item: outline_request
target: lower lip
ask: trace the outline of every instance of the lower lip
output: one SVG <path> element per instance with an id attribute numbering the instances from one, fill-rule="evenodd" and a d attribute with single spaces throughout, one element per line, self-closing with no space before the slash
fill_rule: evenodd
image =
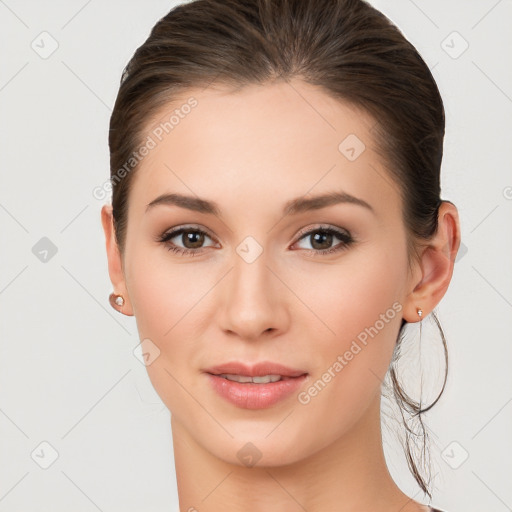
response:
<path id="1" fill-rule="evenodd" d="M 241 408 L 248 409 L 263 409 L 271 406 L 286 398 L 298 390 L 307 378 L 307 374 L 301 376 L 278 381 L 261 384 L 253 383 L 241 383 L 229 380 L 219 376 L 211 374 L 207 374 L 211 384 L 216 392 L 234 405 Z"/>

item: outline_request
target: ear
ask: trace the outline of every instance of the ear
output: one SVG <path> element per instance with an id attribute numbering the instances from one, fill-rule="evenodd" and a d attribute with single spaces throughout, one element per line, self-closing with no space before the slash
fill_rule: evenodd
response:
<path id="1" fill-rule="evenodd" d="M 133 310 L 129 298 L 125 281 L 122 258 L 119 249 L 115 236 L 113 221 L 112 205 L 103 205 L 101 212 L 101 219 L 105 236 L 109 275 L 114 289 L 114 293 L 122 295 L 125 301 L 123 306 L 115 306 L 117 310 L 126 315 L 133 316 Z"/>
<path id="2" fill-rule="evenodd" d="M 437 305 L 445 294 L 451 280 L 456 256 L 460 245 L 461 238 L 458 211 L 454 204 L 448 201 L 443 201 L 439 207 L 438 218 L 438 228 L 428 245 L 423 249 L 419 265 L 414 274 L 415 281 L 411 281 L 412 290 L 406 298 L 404 309 L 404 319 L 409 322 L 416 322 L 427 316 Z M 421 319 L 418 315 L 417 309 L 421 309 L 423 313 Z"/>

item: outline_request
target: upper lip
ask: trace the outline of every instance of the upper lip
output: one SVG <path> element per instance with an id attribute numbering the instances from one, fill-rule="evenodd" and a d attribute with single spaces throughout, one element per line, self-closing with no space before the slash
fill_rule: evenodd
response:
<path id="1" fill-rule="evenodd" d="M 289 377 L 297 377 L 308 373 L 302 370 L 291 368 L 280 364 L 267 361 L 260 362 L 253 364 L 246 364 L 241 362 L 234 361 L 208 368 L 202 371 L 215 375 L 226 374 L 242 375 L 252 377 L 270 375 L 279 375 Z"/>

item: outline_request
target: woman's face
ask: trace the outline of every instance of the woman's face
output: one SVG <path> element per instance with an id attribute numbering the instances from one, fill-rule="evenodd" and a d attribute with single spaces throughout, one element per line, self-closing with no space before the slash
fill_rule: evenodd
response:
<path id="1" fill-rule="evenodd" d="M 353 427 L 375 423 L 381 382 L 388 368 L 414 277 L 408 274 L 405 230 L 399 192 L 374 149 L 371 131 L 374 119 L 306 84 L 297 82 L 260 86 L 251 86 L 234 93 L 219 89 L 192 90 L 163 110 L 143 135 L 147 148 L 130 191 L 124 261 L 124 283 L 130 310 L 135 315 L 141 340 L 148 354 L 147 370 L 154 387 L 171 412 L 174 426 L 216 457 L 235 464 L 243 464 L 244 449 L 259 458 L 259 464 L 273 465 L 293 463 L 345 437 Z M 249 373 L 253 365 L 264 361 L 283 365 L 304 375 L 275 383 L 234 383 L 206 372 L 214 367 L 235 361 L 247 365 L 249 370 L 225 369 L 220 373 Z M 283 375 L 277 369 L 262 368 L 261 372 Z M 314 198 L 336 193 L 332 200 Z"/>

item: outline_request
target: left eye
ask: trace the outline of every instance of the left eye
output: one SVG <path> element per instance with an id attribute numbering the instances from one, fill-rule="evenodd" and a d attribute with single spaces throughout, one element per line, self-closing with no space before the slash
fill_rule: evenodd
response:
<path id="1" fill-rule="evenodd" d="M 321 227 L 309 231 L 305 233 L 300 237 L 299 242 L 302 240 L 310 240 L 311 249 L 305 248 L 306 250 L 321 254 L 336 252 L 348 248 L 354 241 L 351 235 L 347 232 L 342 231 L 329 227 Z M 342 242 L 332 247 L 331 245 L 336 238 Z"/>

